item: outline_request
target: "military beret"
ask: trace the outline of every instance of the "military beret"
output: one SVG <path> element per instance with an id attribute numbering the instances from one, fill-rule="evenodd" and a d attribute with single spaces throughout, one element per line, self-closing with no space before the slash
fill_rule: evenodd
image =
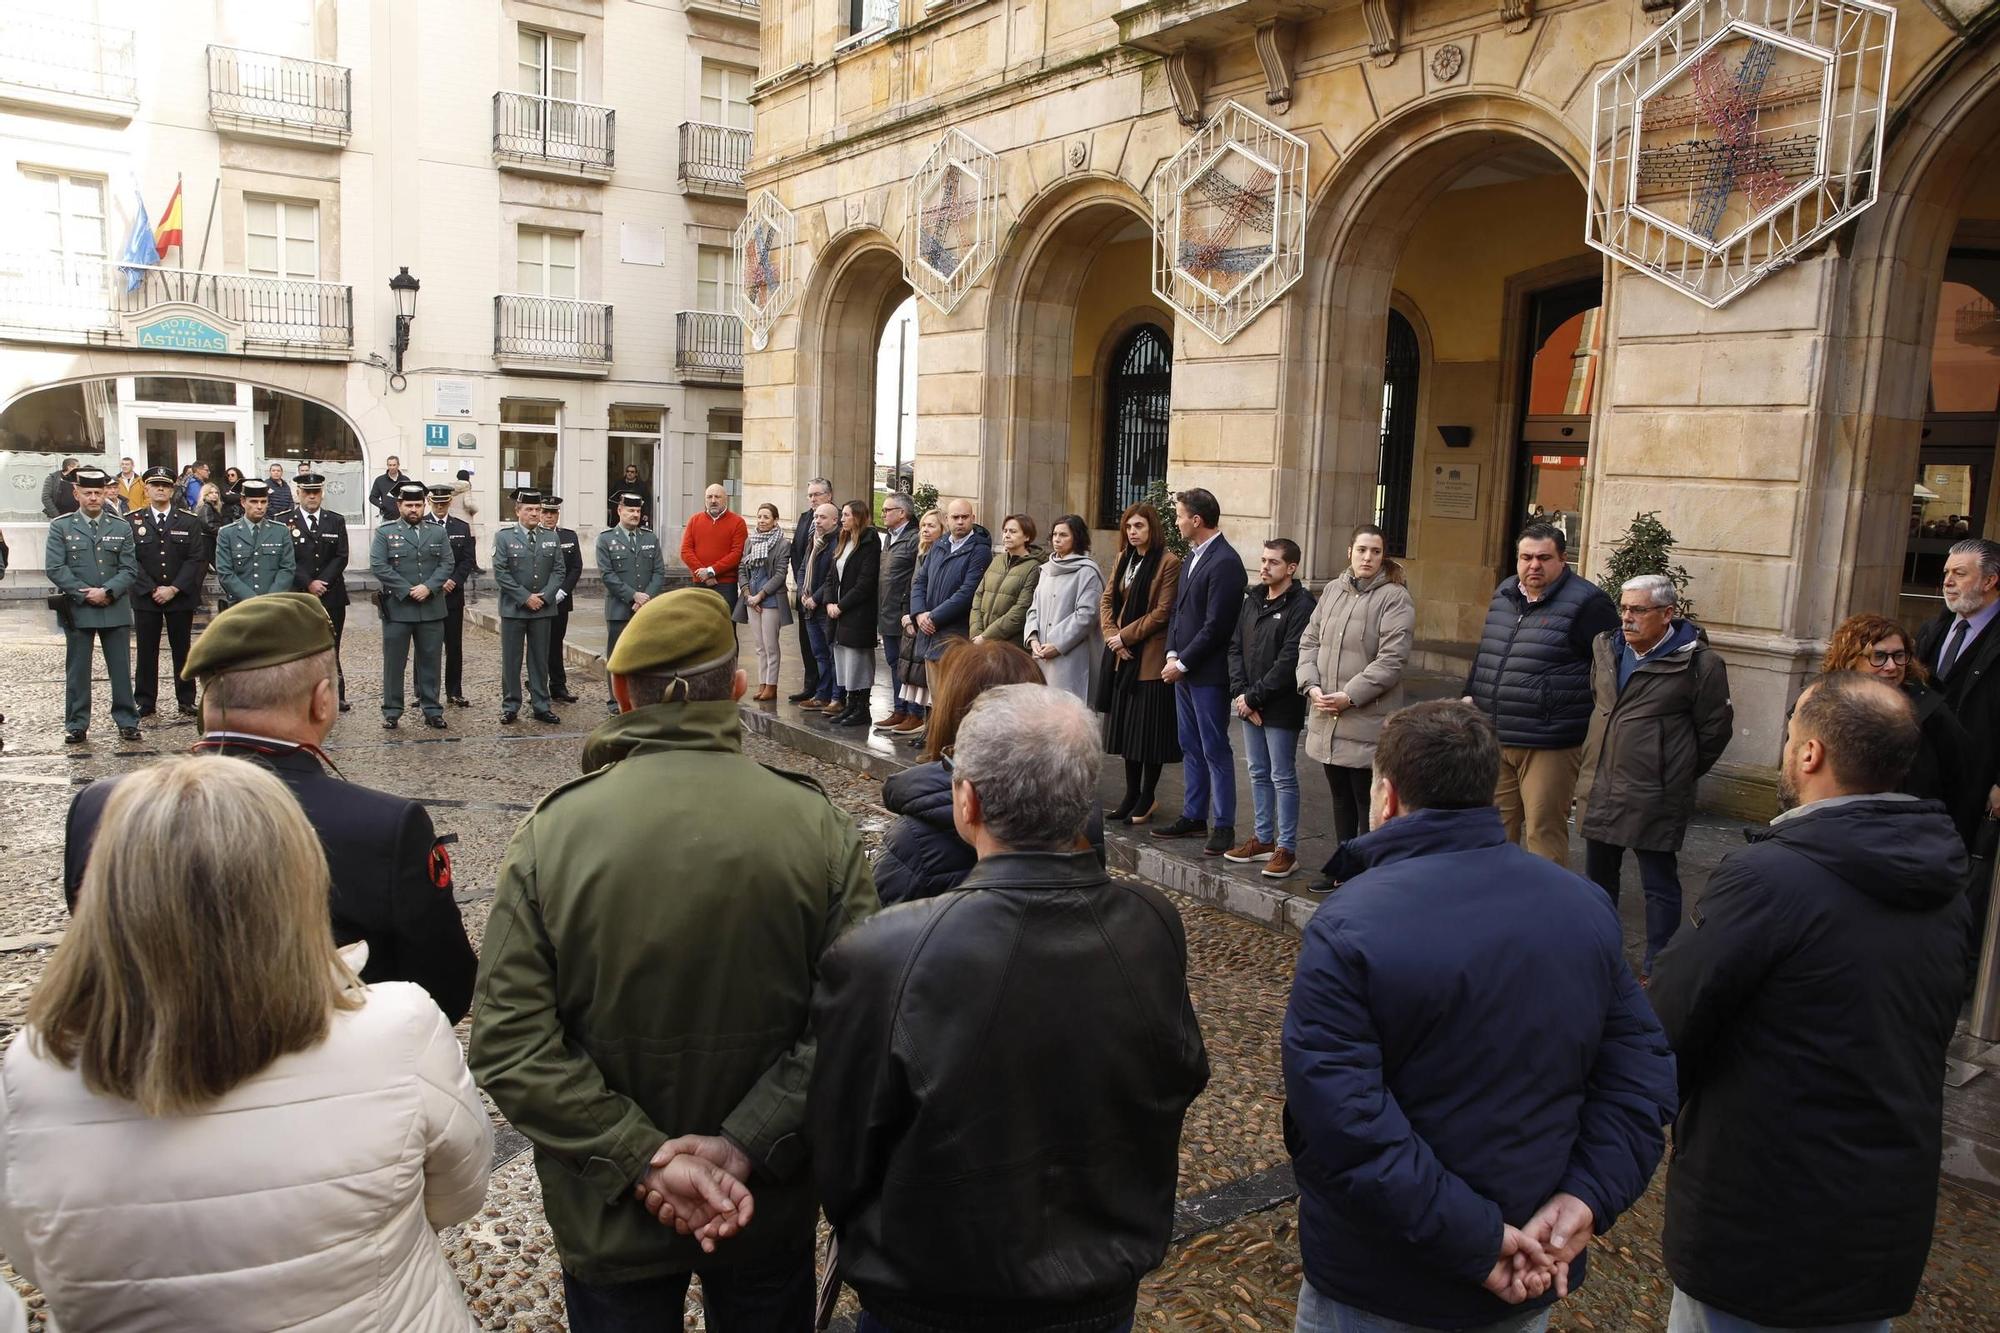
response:
<path id="1" fill-rule="evenodd" d="M 216 616 L 190 647 L 181 675 L 186 681 L 229 672 L 277 666 L 334 649 L 332 624 L 320 599 L 307 593 L 285 592 L 259 596 L 236 604 Z"/>
<path id="2" fill-rule="evenodd" d="M 148 468 L 142 475 L 142 480 L 147 483 L 157 482 L 172 485 L 176 480 L 176 475 L 169 469 L 159 466 Z"/>
<path id="3" fill-rule="evenodd" d="M 531 505 L 540 505 L 542 501 L 542 495 L 538 490 L 528 489 L 522 489 L 515 492 L 513 499 L 516 506 Z"/>
<path id="4" fill-rule="evenodd" d="M 398 501 L 420 501 L 425 499 L 428 493 L 428 489 L 423 483 L 412 480 L 404 480 L 395 489 L 395 496 Z"/>
<path id="5" fill-rule="evenodd" d="M 456 489 L 452 485 L 439 483 L 429 486 L 428 490 L 430 499 L 434 502 L 441 500 L 450 500 L 456 493 Z"/>
<path id="6" fill-rule="evenodd" d="M 92 488 L 101 488 L 110 484 L 111 477 L 99 467 L 80 467 L 71 476 L 72 483 L 77 487 Z"/>
<path id="7" fill-rule="evenodd" d="M 737 652 L 735 625 L 723 596 L 708 587 L 684 587 L 653 597 L 627 622 L 607 665 L 614 674 L 690 675 L 709 670 L 735 659 Z"/>
<path id="8" fill-rule="evenodd" d="M 641 493 L 634 491 L 624 491 L 614 495 L 614 502 L 620 506 L 643 507 L 644 497 Z"/>
<path id="9" fill-rule="evenodd" d="M 320 474 L 308 472 L 299 474 L 294 479 L 294 486 L 298 489 L 308 491 L 323 490 L 326 483 L 325 477 Z"/>
<path id="10" fill-rule="evenodd" d="M 561 497 L 553 495 L 545 495 L 542 500 L 542 507 L 546 510 L 560 510 L 562 503 Z"/>
<path id="11" fill-rule="evenodd" d="M 239 484 L 238 491 L 241 498 L 245 500 L 252 499 L 268 499 L 271 492 L 269 483 L 261 479 L 250 478 L 243 481 Z"/>

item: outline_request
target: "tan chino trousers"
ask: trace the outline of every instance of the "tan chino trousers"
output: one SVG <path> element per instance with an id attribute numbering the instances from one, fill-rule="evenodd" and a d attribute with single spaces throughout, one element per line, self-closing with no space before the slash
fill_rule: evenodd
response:
<path id="1" fill-rule="evenodd" d="M 1532 852 L 1567 868 L 1570 842 L 1568 821 L 1581 763 L 1581 745 L 1564 749 L 1536 749 L 1502 746 L 1499 779 L 1494 798 L 1510 840 Z"/>

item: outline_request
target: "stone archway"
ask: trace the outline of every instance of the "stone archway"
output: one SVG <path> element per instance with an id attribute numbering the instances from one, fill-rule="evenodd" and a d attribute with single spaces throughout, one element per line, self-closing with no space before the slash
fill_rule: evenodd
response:
<path id="1" fill-rule="evenodd" d="M 893 311 L 912 293 L 904 280 L 901 257 L 888 237 L 876 231 L 855 231 L 833 241 L 827 256 L 815 264 L 812 283 L 802 303 L 795 386 L 797 489 L 802 495 L 806 479 L 823 475 L 832 482 L 837 498 L 867 497 L 873 485 L 877 346 Z M 919 328 L 925 314 L 919 302 Z"/>

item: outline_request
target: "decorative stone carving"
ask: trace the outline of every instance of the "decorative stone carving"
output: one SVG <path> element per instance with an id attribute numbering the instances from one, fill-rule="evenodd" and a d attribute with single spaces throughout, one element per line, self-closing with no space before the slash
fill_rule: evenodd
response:
<path id="1" fill-rule="evenodd" d="M 1066 154 L 1068 165 L 1071 170 L 1080 170 L 1085 166 L 1088 156 L 1088 146 L 1086 141 L 1079 139 L 1070 142 Z"/>
<path id="2" fill-rule="evenodd" d="M 1254 44 L 1267 84 L 1266 104 L 1279 110 L 1288 107 L 1292 97 L 1297 27 L 1293 22 L 1273 19 L 1261 22 L 1255 30 Z"/>
<path id="3" fill-rule="evenodd" d="M 996 249 L 999 165 L 997 156 L 955 127 L 946 133 L 913 176 L 909 193 L 911 215 L 905 233 L 904 274 L 911 288 L 943 312 L 952 311 L 990 266 Z"/>
<path id="4" fill-rule="evenodd" d="M 1465 66 L 1465 54 L 1463 48 L 1455 44 L 1446 44 L 1433 51 L 1429 64 L 1431 74 L 1435 81 L 1448 84 L 1458 78 Z"/>
<path id="5" fill-rule="evenodd" d="M 1207 84 L 1207 64 L 1201 52 L 1193 48 L 1181 47 L 1166 55 L 1164 67 L 1167 83 L 1180 121 L 1184 126 L 1195 127 L 1203 123 L 1201 107 Z"/>
<path id="6" fill-rule="evenodd" d="M 1401 0 L 1362 0 L 1361 7 L 1369 38 L 1369 50 L 1379 68 L 1393 64 L 1400 51 Z"/>
<path id="7" fill-rule="evenodd" d="M 1499 13 L 1503 27 L 1508 33 L 1519 33 L 1527 27 L 1534 17 L 1534 0 L 1499 0 Z"/>
<path id="8" fill-rule="evenodd" d="M 763 190 L 751 201 L 744 219 L 735 232 L 734 247 L 739 280 L 735 299 L 736 311 L 750 336 L 752 348 L 761 351 L 767 346 L 771 328 L 794 304 L 798 291 L 793 269 L 797 237 L 796 216 L 769 190 Z"/>

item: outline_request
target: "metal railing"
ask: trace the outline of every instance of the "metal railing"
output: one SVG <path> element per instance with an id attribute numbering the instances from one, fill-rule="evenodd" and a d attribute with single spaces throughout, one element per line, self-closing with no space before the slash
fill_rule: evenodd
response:
<path id="1" fill-rule="evenodd" d="M 495 358 L 608 365 L 612 359 L 613 308 L 610 304 L 560 298 L 504 294 L 495 296 Z"/>
<path id="2" fill-rule="evenodd" d="M 530 94 L 503 92 L 493 95 L 493 152 L 499 160 L 560 167 L 582 174 L 611 171 L 615 159 L 615 112 L 607 107 Z"/>
<path id="3" fill-rule="evenodd" d="M 56 93 L 136 103 L 138 99 L 134 50 L 134 30 L 46 14 L 17 12 L 10 8 L 0 9 L 0 83 L 45 90 Z"/>
<path id="4" fill-rule="evenodd" d="M 724 312 L 682 311 L 676 314 L 677 346 L 675 368 L 680 376 L 740 382 L 743 371 L 742 324 L 736 314 Z"/>
<path id="5" fill-rule="evenodd" d="M 742 190 L 752 150 L 752 130 L 689 121 L 679 125 L 679 180 L 686 185 Z"/>
<path id="6" fill-rule="evenodd" d="M 352 347 L 352 288 L 345 284 L 123 264 L 116 261 L 42 256 L 0 258 L 0 327 L 54 334 L 102 335 L 94 340 L 119 341 L 124 316 L 137 315 L 170 303 L 187 303 L 242 326 L 244 339 L 261 345 L 330 350 Z"/>
<path id="7" fill-rule="evenodd" d="M 760 16 L 761 8 L 759 0 L 686 0 L 687 8 L 726 13 L 747 18 L 756 18 Z"/>
<path id="8" fill-rule="evenodd" d="M 213 45 L 208 46 L 209 108 L 213 120 L 294 129 L 317 135 L 346 137 L 351 131 L 351 71 L 342 65 Z"/>

